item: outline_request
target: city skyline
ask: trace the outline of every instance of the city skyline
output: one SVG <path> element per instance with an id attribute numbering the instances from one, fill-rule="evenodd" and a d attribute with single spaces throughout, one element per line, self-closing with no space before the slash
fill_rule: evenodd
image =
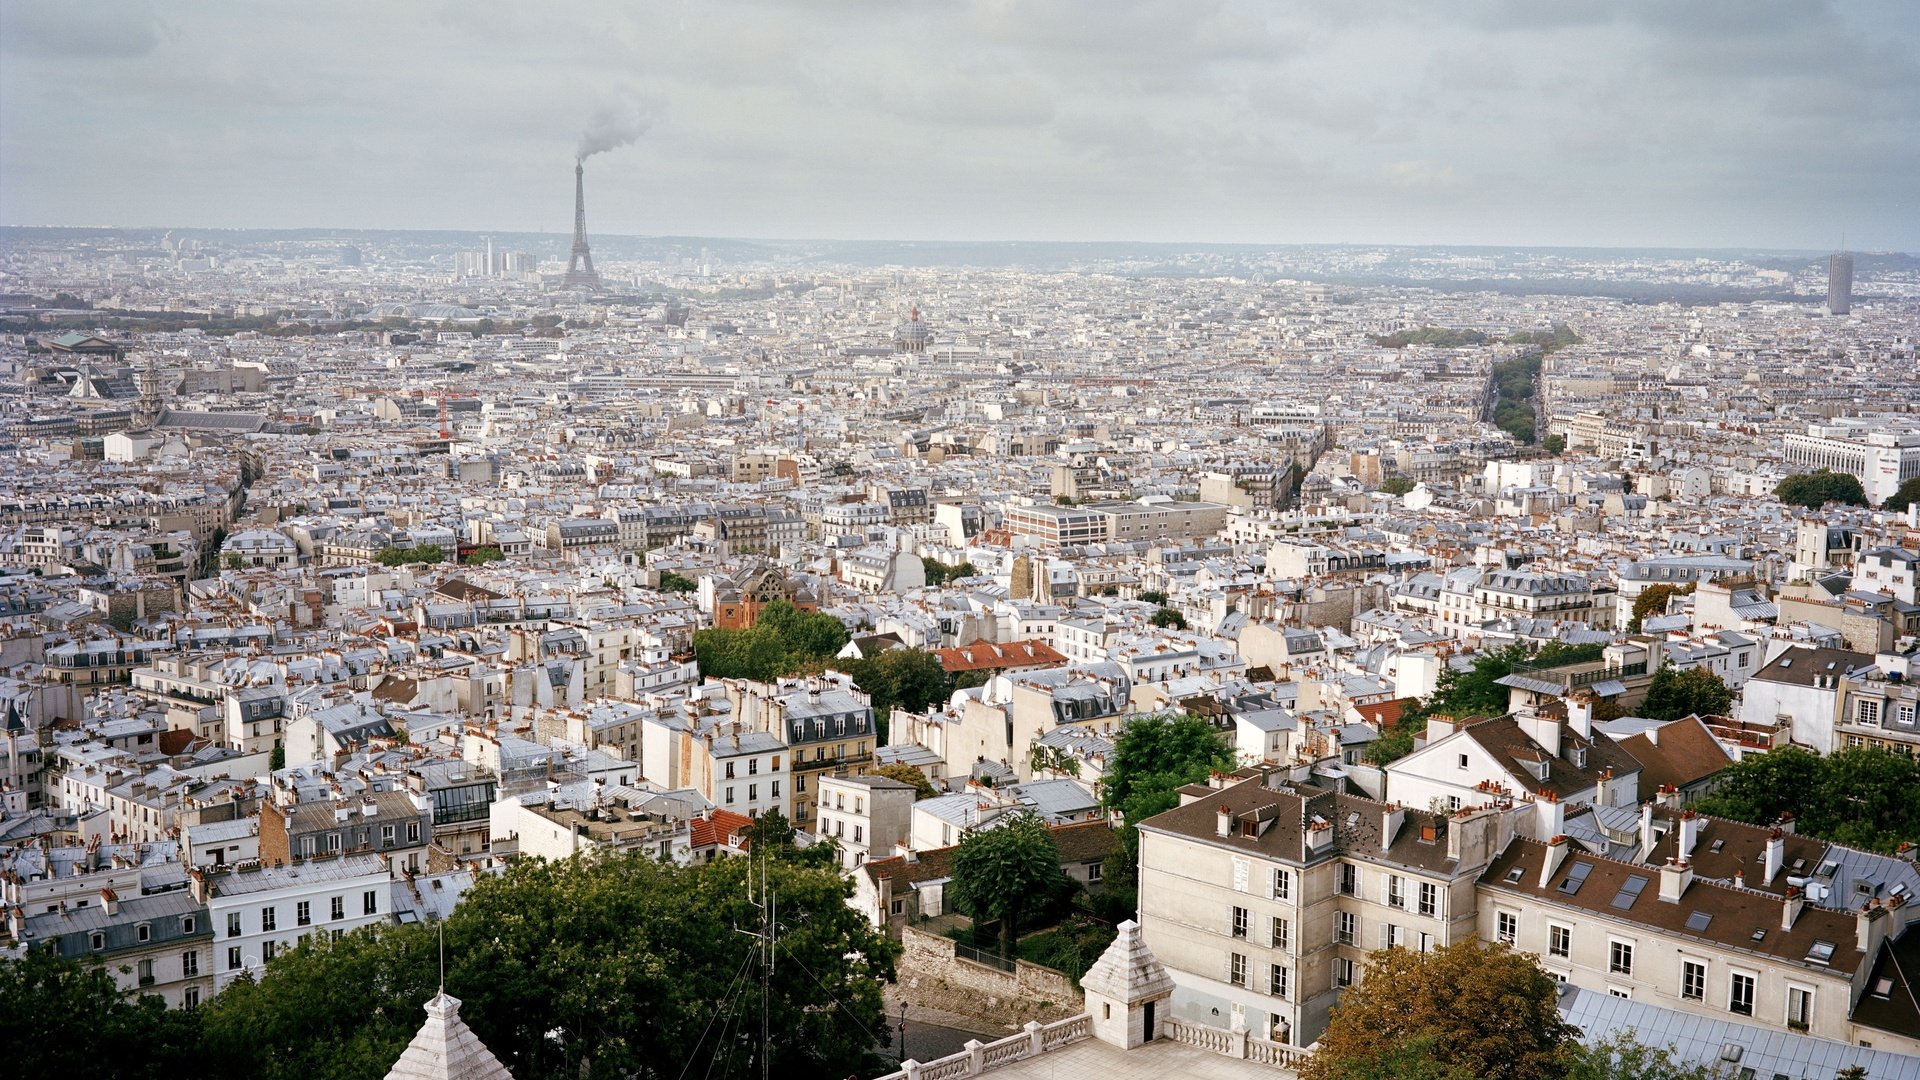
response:
<path id="1" fill-rule="evenodd" d="M 1920 116 L 1903 106 L 1920 88 L 1912 45 L 1920 19 L 1901 5 L 1557 6 L 1548 11 L 1491 2 L 1440 15 L 1411 5 L 1315 6 L 1281 15 L 1242 5 L 1033 6 L 1001 2 L 906 12 L 851 2 L 793 11 L 780 7 L 541 10 L 344 7 L 317 16 L 200 6 L 9 4 L 0 20 L 0 221 L 6 224 L 569 232 L 564 163 L 598 133 L 613 135 L 588 165 L 594 234 L 986 241 L 1824 249 L 1920 251 L 1920 221 L 1908 182 L 1920 157 Z"/>

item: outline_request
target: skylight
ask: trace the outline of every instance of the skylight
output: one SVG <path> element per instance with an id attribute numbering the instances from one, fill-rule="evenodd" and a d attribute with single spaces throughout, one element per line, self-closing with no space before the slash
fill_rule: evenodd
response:
<path id="1" fill-rule="evenodd" d="M 1806 959 L 1811 962 L 1824 965 L 1830 962 L 1834 954 L 1836 946 L 1832 943 L 1822 940 L 1816 940 L 1811 947 Z"/>
<path id="2" fill-rule="evenodd" d="M 1710 853 L 1719 853 L 1723 850 L 1725 842 L 1724 839 L 1715 839 L 1710 846 Z"/>
<path id="3" fill-rule="evenodd" d="M 1509 883 L 1518 883 L 1524 875 L 1524 867 L 1520 866 L 1515 866 L 1507 874 L 1505 880 Z"/>
<path id="4" fill-rule="evenodd" d="M 1630 909 L 1637 900 L 1649 881 L 1647 877 L 1635 874 L 1629 876 L 1611 902 L 1611 906 L 1623 910 Z"/>
<path id="5" fill-rule="evenodd" d="M 1591 871 L 1592 864 L 1581 862 L 1574 865 L 1569 872 L 1568 876 L 1559 886 L 1559 890 L 1564 893 L 1570 895 L 1577 893 Z"/>
<path id="6" fill-rule="evenodd" d="M 1696 933 L 1705 931 L 1711 922 L 1713 917 L 1710 912 L 1694 911 L 1688 917 L 1685 924 L 1687 929 Z"/>

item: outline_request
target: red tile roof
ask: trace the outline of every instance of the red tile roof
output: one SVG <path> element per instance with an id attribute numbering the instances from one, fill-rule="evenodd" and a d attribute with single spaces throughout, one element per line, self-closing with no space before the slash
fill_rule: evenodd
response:
<path id="1" fill-rule="evenodd" d="M 753 819 L 738 813 L 721 809 L 713 809 L 708 817 L 692 820 L 690 828 L 690 845 L 696 849 L 708 846 L 727 846 L 735 834 L 753 824 Z M 739 846 L 744 850 L 748 845 L 743 839 Z"/>
<path id="2" fill-rule="evenodd" d="M 945 670 L 950 673 L 978 670 L 995 670 L 1014 667 L 1041 667 L 1062 665 L 1069 661 L 1065 655 L 1037 639 L 1000 645 L 986 642 L 977 642 L 969 645 L 933 650 Z"/>

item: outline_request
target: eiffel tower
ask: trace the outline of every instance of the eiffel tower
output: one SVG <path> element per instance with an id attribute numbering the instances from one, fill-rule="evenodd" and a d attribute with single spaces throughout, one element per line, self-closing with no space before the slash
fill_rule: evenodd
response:
<path id="1" fill-rule="evenodd" d="M 576 205 L 573 242 L 568 269 L 563 280 L 564 286 L 595 288 L 600 287 L 601 279 L 594 268 L 586 233 L 584 204 L 583 163 L 576 161 Z"/>

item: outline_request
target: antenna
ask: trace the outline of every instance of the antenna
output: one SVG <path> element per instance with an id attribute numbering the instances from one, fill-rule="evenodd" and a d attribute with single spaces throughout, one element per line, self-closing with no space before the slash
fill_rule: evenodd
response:
<path id="1" fill-rule="evenodd" d="M 445 958 L 444 919 L 437 921 L 439 953 L 439 992 L 440 996 L 445 996 Z"/>

